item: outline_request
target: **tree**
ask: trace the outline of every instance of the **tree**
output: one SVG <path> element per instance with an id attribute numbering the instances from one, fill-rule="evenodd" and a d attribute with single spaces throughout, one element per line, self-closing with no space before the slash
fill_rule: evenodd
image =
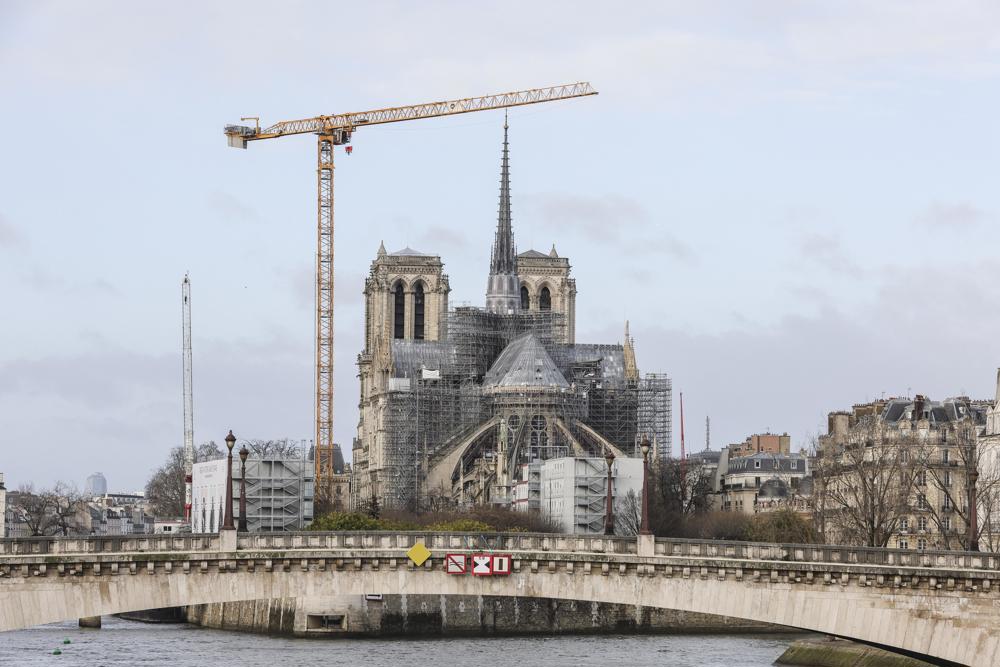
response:
<path id="1" fill-rule="evenodd" d="M 50 499 L 48 495 L 43 492 L 37 494 L 32 484 L 24 484 L 16 492 L 9 495 L 8 504 L 17 516 L 19 520 L 25 524 L 31 536 L 41 536 L 49 534 L 52 523 L 51 513 L 49 509 Z"/>
<path id="2" fill-rule="evenodd" d="M 641 527 L 641 495 L 631 489 L 615 503 L 614 514 L 615 534 L 621 536 L 632 536 L 637 535 Z"/>
<path id="3" fill-rule="evenodd" d="M 72 486 L 59 481 L 52 489 L 35 490 L 32 484 L 24 485 L 8 498 L 8 503 L 17 515 L 18 519 L 24 523 L 32 536 L 59 535 L 76 535 L 86 533 L 88 528 L 87 515 L 88 510 L 84 496 Z"/>
<path id="4" fill-rule="evenodd" d="M 245 445 L 253 458 L 301 458 L 303 451 L 298 442 L 286 438 L 284 439 L 272 440 L 252 439 L 244 440 L 241 444 Z"/>
<path id="5" fill-rule="evenodd" d="M 146 484 L 145 495 L 154 516 L 163 517 L 182 517 L 184 513 L 185 495 L 185 464 L 183 447 L 174 447 L 168 454 L 167 461 L 154 472 Z M 218 445 L 212 440 L 195 447 L 195 463 L 220 459 L 225 457 Z"/>
<path id="6" fill-rule="evenodd" d="M 751 521 L 748 532 L 748 537 L 751 541 L 762 542 L 794 544 L 811 544 L 817 542 L 817 534 L 810 522 L 791 509 L 781 509 L 771 512 L 767 512 L 755 515 Z"/>
<path id="7" fill-rule="evenodd" d="M 919 466 L 913 464 L 909 452 L 915 449 L 912 438 L 904 433 L 892 438 L 883 424 L 873 417 L 864 417 L 852 428 L 849 439 L 834 452 L 824 452 L 817 462 L 818 474 L 817 478 L 823 487 L 820 492 L 824 503 L 824 523 L 827 531 L 834 531 L 836 540 L 842 543 L 884 548 L 897 530 L 901 518 L 908 513 Z"/>

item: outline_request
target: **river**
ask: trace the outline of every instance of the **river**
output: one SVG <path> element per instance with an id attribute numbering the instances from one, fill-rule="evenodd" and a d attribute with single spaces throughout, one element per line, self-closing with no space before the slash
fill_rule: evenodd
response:
<path id="1" fill-rule="evenodd" d="M 279 638 L 220 631 L 185 625 L 149 625 L 105 617 L 100 630 L 80 630 L 75 622 L 45 626 L 0 634 L 0 665 L 84 667 L 156 665 L 175 667 L 339 667 L 481 667 L 688 667 L 768 667 L 796 637 L 777 635 L 630 635 L 392 640 L 324 640 Z"/>

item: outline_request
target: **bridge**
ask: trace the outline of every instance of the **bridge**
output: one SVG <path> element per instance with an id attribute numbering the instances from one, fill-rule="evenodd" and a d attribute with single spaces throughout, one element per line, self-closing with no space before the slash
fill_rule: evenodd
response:
<path id="1" fill-rule="evenodd" d="M 816 545 L 791 545 L 736 542 L 517 533 L 487 535 L 433 532 L 377 532 L 236 534 L 230 530 L 220 535 L 0 539 L 0 632 L 52 622 L 145 609 L 248 600 L 377 593 L 514 596 L 641 605 L 761 621 L 852 639 L 914 655 L 942 665 L 992 666 L 1000 663 L 1000 554 L 914 551 Z M 453 575 L 445 571 L 445 554 L 509 553 L 512 571 L 506 576 Z M 408 549 L 422 541 L 432 554 L 420 567 L 406 556 Z"/>

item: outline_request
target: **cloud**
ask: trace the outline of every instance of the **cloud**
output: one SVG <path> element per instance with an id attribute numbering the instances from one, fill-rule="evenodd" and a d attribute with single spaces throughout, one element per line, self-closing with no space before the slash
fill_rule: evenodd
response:
<path id="1" fill-rule="evenodd" d="M 217 214 L 226 221 L 236 223 L 260 223 L 263 217 L 253 208 L 234 196 L 222 191 L 214 190 L 207 197 L 207 204 L 210 210 Z"/>
<path id="2" fill-rule="evenodd" d="M 559 193 L 538 193 L 521 196 L 522 206 L 535 223 L 551 232 L 553 236 L 580 235 L 589 240 L 604 244 L 612 243 L 618 246 L 622 254 L 631 255 L 665 254 L 678 260 L 694 260 L 694 254 L 689 246 L 653 220 L 646 209 L 637 200 L 617 194 L 595 195 L 582 195 Z"/>
<path id="3" fill-rule="evenodd" d="M 432 225 L 423 230 L 416 240 L 420 244 L 418 248 L 426 252 L 438 254 L 441 249 L 463 251 L 469 249 L 470 245 L 468 237 L 456 228 L 442 225 Z"/>
<path id="4" fill-rule="evenodd" d="M 56 274 L 36 264 L 20 275 L 21 284 L 33 290 L 40 292 L 58 292 L 62 294 L 71 294 L 92 297 L 97 293 L 109 296 L 116 296 L 121 294 L 120 289 L 107 279 L 101 276 L 85 280 L 70 280 L 63 274 Z"/>
<path id="5" fill-rule="evenodd" d="M 972 228 L 992 218 L 989 213 L 968 203 L 934 203 L 917 216 L 916 224 L 920 226 L 940 229 L 945 228 L 955 230 Z"/>
<path id="6" fill-rule="evenodd" d="M 839 237 L 832 235 L 820 233 L 810 233 L 801 237 L 799 244 L 800 255 L 811 262 L 817 264 L 845 277 L 861 275 L 865 271 L 847 254 Z"/>
<path id="7" fill-rule="evenodd" d="M 19 230 L 2 215 L 0 215 L 0 248 L 11 248 L 25 243 L 25 239 Z"/>

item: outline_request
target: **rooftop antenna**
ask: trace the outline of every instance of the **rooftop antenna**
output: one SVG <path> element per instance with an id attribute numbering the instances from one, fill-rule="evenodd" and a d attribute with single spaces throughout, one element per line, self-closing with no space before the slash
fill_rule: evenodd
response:
<path id="1" fill-rule="evenodd" d="M 705 450 L 708 451 L 710 450 L 710 417 L 706 415 L 706 420 L 705 443 L 706 445 Z"/>
<path id="2" fill-rule="evenodd" d="M 191 308 L 191 286 L 187 272 L 182 282 L 183 390 L 184 451 L 185 496 L 184 513 L 184 520 L 190 522 L 191 518 L 192 496 L 192 474 L 194 458 L 193 396 L 192 359 Z"/>

